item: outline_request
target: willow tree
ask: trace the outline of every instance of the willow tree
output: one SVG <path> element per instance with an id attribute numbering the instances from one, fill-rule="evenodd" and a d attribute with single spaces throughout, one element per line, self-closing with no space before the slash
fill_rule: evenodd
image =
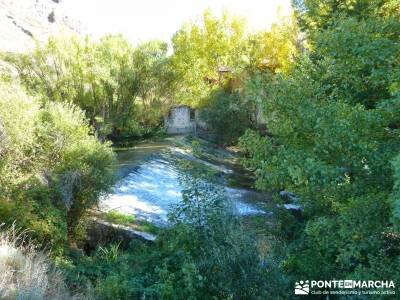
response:
<path id="1" fill-rule="evenodd" d="M 162 113 L 154 114 L 152 109 L 143 110 L 143 104 L 148 107 L 155 105 L 154 111 L 161 112 L 162 101 L 169 95 L 174 77 L 167 56 L 167 47 L 165 43 L 159 42 L 148 42 L 135 48 L 121 35 L 110 35 L 102 37 L 99 41 L 92 41 L 88 38 L 82 38 L 77 36 L 59 37 L 51 37 L 46 44 L 38 44 L 32 52 L 21 54 L 7 54 L 4 59 L 16 69 L 22 83 L 32 93 L 39 94 L 43 102 L 71 102 L 83 109 L 86 115 L 100 136 L 117 136 L 141 135 L 159 124 Z"/>
<path id="2" fill-rule="evenodd" d="M 166 113 L 171 104 L 173 96 L 173 92 L 176 85 L 176 73 L 171 64 L 171 59 L 168 53 L 168 44 L 160 40 L 152 40 L 139 44 L 135 49 L 133 55 L 133 67 L 136 71 L 137 77 L 140 78 L 138 89 L 137 108 L 137 117 L 143 126 L 153 127 L 159 125 L 163 115 Z"/>
<path id="3" fill-rule="evenodd" d="M 40 95 L 43 102 L 61 102 L 74 103 L 84 110 L 91 123 L 100 131 L 100 127 L 110 120 L 117 114 L 131 112 L 136 91 L 134 87 L 135 81 L 130 66 L 131 57 L 133 49 L 122 37 L 107 37 L 96 43 L 87 38 L 83 39 L 77 36 L 69 36 L 67 37 L 52 37 L 44 44 L 37 44 L 35 49 L 31 52 L 20 54 L 8 54 L 4 59 L 15 68 L 23 85 L 32 93 Z"/>

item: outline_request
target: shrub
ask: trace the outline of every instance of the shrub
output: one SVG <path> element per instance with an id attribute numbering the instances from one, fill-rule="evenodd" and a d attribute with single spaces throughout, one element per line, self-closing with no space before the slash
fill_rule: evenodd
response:
<path id="1" fill-rule="evenodd" d="M 41 105 L 38 100 L 27 96 L 21 88 L 16 85 L 0 83 L 0 118 L 2 125 L 2 157 L 0 167 L 0 214 L 3 220 L 10 224 L 15 220 L 19 221 L 17 225 L 36 230 L 34 234 L 39 241 L 52 246 L 54 251 L 65 242 L 67 230 L 71 239 L 75 230 L 88 208 L 95 204 L 100 195 L 108 189 L 113 183 L 113 163 L 114 155 L 108 143 L 101 144 L 93 134 L 81 110 L 71 104 L 53 103 Z"/>
<path id="2" fill-rule="evenodd" d="M 231 93 L 223 90 L 219 90 L 212 93 L 208 102 L 207 107 L 202 110 L 200 116 L 206 123 L 210 127 L 212 132 L 216 134 L 216 141 L 221 144 L 226 144 L 228 145 L 236 143 L 238 138 L 249 128 L 253 128 L 254 124 L 253 122 L 255 110 L 251 102 L 246 101 L 236 92 Z"/>
<path id="3" fill-rule="evenodd" d="M 303 222 L 296 221 L 295 225 L 287 218 L 277 218 L 279 225 L 285 243 L 282 263 L 287 276 L 292 280 L 305 277 L 326 279 L 339 278 L 349 278 L 369 280 L 378 276 L 397 279 L 399 273 L 395 266 L 400 259 L 398 227 L 398 200 L 398 159 L 394 159 L 395 175 L 393 179 L 392 161 L 399 151 L 399 136 L 398 91 L 400 42 L 398 34 L 400 23 L 397 17 L 381 17 L 369 1 L 361 1 L 367 10 L 359 10 L 350 5 L 338 6 L 332 2 L 321 5 L 320 1 L 304 1 L 302 14 L 308 18 L 315 8 L 328 19 L 323 28 L 310 28 L 311 51 L 300 58 L 291 74 L 268 76 L 257 92 L 263 104 L 263 111 L 269 130 L 269 136 L 264 136 L 248 131 L 241 139 L 242 148 L 246 154 L 245 165 L 253 169 L 257 178 L 256 185 L 261 190 L 287 190 L 297 195 L 303 208 Z M 338 12 L 344 7 L 356 15 L 368 11 L 372 14 L 362 18 L 350 17 Z M 391 1 L 378 1 L 382 4 Z"/>
<path id="4" fill-rule="evenodd" d="M 195 178 L 182 178 L 185 188 L 183 195 L 183 202 L 176 207 L 170 217 L 173 227 L 165 233 L 162 251 L 168 254 L 165 258 L 159 273 L 164 282 L 163 291 L 167 299 L 186 299 L 191 297 L 195 299 L 264 299 L 266 286 L 263 269 L 255 241 L 250 232 L 244 230 L 222 188 L 208 183 L 203 176 Z"/>
<path id="5" fill-rule="evenodd" d="M 267 270 L 260 258 L 255 241 L 249 232 L 244 230 L 238 218 L 232 214 L 232 209 L 222 189 L 204 181 L 210 174 L 202 173 L 197 175 L 193 173 L 180 179 L 185 187 L 182 203 L 173 208 L 170 218 L 171 226 L 160 232 L 155 244 L 133 241 L 129 249 L 121 249 L 114 245 L 106 248 L 98 248 L 92 256 L 80 258 L 72 264 L 65 265 L 71 285 L 85 287 L 89 281 L 93 284 L 97 299 L 104 299 L 265 299 L 267 286 L 266 277 Z"/>

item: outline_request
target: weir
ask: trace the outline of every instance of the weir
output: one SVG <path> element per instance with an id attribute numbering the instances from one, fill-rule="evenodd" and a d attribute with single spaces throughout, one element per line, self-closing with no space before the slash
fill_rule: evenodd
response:
<path id="1" fill-rule="evenodd" d="M 241 187 L 231 187 L 224 176 L 237 176 L 237 170 L 233 170 L 224 165 L 220 165 L 194 157 L 190 152 L 173 144 L 163 141 L 162 145 L 155 143 L 144 144 L 140 145 L 140 151 L 146 150 L 149 154 L 142 153 L 139 157 L 134 149 L 120 151 L 118 160 L 121 177 L 111 193 L 102 199 L 100 206 L 103 211 L 114 210 L 122 213 L 135 215 L 139 219 L 150 221 L 160 226 L 167 226 L 168 213 L 172 206 L 182 201 L 182 192 L 185 188 L 184 184 L 180 178 L 185 175 L 185 170 L 179 167 L 178 161 L 190 164 L 195 163 L 216 172 L 221 179 L 217 185 L 225 191 L 228 200 L 232 201 L 234 212 L 240 215 L 265 214 L 265 210 L 262 206 L 262 201 L 266 199 L 264 194 Z"/>

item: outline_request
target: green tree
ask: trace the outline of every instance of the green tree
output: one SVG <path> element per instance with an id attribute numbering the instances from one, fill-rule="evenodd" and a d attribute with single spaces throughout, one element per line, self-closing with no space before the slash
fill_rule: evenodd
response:
<path id="1" fill-rule="evenodd" d="M 219 18 L 206 9 L 200 22 L 186 24 L 175 34 L 172 40 L 174 52 L 172 58 L 172 63 L 181 84 L 176 93 L 176 101 L 195 107 L 207 106 L 207 99 L 212 92 L 229 81 L 239 88 L 248 76 L 248 74 L 260 69 L 269 69 L 275 72 L 288 72 L 292 63 L 298 52 L 298 31 L 296 21 L 290 18 L 282 19 L 279 23 L 272 26 L 271 30 L 254 33 L 249 33 L 244 19 L 232 17 L 226 12 Z M 218 72 L 222 70 L 227 72 Z"/>
<path id="2" fill-rule="evenodd" d="M 73 103 L 83 109 L 89 120 L 90 124 L 94 126 L 99 137 L 103 139 L 108 136 L 116 139 L 127 136 L 140 136 L 149 132 L 154 128 L 160 125 L 165 108 L 168 104 L 173 86 L 174 78 L 167 55 L 167 44 L 155 41 L 146 43 L 136 48 L 132 47 L 130 43 L 120 35 L 103 37 L 98 42 L 92 42 L 88 37 L 84 39 L 76 36 L 60 37 L 51 37 L 45 45 L 38 44 L 32 52 L 24 54 L 5 54 L 3 59 L 16 69 L 23 85 L 33 94 L 39 94 L 44 102 L 54 102 Z"/>
<path id="3" fill-rule="evenodd" d="M 341 19 L 353 18 L 359 21 L 367 21 L 370 17 L 374 17 L 378 16 L 383 17 L 399 17 L 400 5 L 397 0 L 349 0 L 345 1 L 335 0 L 325 0 L 321 1 L 317 0 L 293 0 L 294 7 L 300 23 L 303 29 L 311 32 L 315 30 L 324 30 L 330 27 L 335 27 L 337 22 Z"/>
<path id="4" fill-rule="evenodd" d="M 168 44 L 158 40 L 153 40 L 139 45 L 135 50 L 133 54 L 133 67 L 137 71 L 137 75 L 140 80 L 138 96 L 138 111 L 137 115 L 141 124 L 150 127 L 154 127 L 159 126 L 163 116 L 167 111 L 171 104 L 173 95 L 174 88 L 176 83 L 175 77 L 175 71 L 171 65 L 171 60 L 168 54 Z"/>
<path id="5" fill-rule="evenodd" d="M 269 30 L 262 31 L 250 34 L 248 38 L 248 52 L 249 61 L 247 69 L 251 75 L 260 70 L 267 71 L 274 73 L 288 73 L 291 71 L 293 64 L 301 49 L 301 48 L 306 46 L 302 44 L 296 19 L 292 15 L 291 17 L 283 18 L 277 23 L 273 24 Z"/>
<path id="6" fill-rule="evenodd" d="M 216 17 L 209 11 L 205 11 L 202 20 L 198 23 L 189 23 L 183 26 L 174 36 L 172 40 L 174 53 L 172 59 L 173 66 L 177 73 L 180 84 L 180 89 L 176 92 L 177 102 L 187 104 L 194 107 L 201 105 L 201 101 L 205 99 L 212 90 L 216 89 L 221 78 L 218 70 L 223 67 L 228 67 L 231 72 L 239 72 L 243 70 L 248 60 L 246 53 L 248 43 L 247 42 L 246 27 L 243 19 L 235 18 L 231 17 L 225 12 L 221 18 Z"/>
<path id="7" fill-rule="evenodd" d="M 286 241 L 287 251 L 282 263 L 290 278 L 308 277 L 329 279 L 334 278 L 378 278 L 383 274 L 390 278 L 398 278 L 399 274 L 396 268 L 399 258 L 398 234 L 390 220 L 393 215 L 391 195 L 394 187 L 393 171 L 391 161 L 399 152 L 398 123 L 398 87 L 400 66 L 399 61 L 399 20 L 387 15 L 383 17 L 374 7 L 374 3 L 359 1 L 354 2 L 367 4 L 368 18 L 345 15 L 329 15 L 333 22 L 320 21 L 320 12 L 313 11 L 318 6 L 316 1 L 305 1 L 306 9 L 305 15 L 316 20 L 315 29 L 309 26 L 312 50 L 304 55 L 290 74 L 268 75 L 263 79 L 258 76 L 253 87 L 263 89 L 253 91 L 262 101 L 263 109 L 270 135 L 265 137 L 250 131 L 240 140 L 247 157 L 244 164 L 255 171 L 258 188 L 265 190 L 289 190 L 297 195 L 303 208 L 304 221 L 297 220 L 295 226 L 289 222 L 279 225 L 284 229 L 279 237 Z"/>
<path id="8" fill-rule="evenodd" d="M 200 115 L 201 119 L 205 121 L 208 126 L 216 136 L 216 142 L 220 144 L 228 144 L 228 145 L 236 143 L 239 137 L 244 134 L 245 130 L 251 128 L 255 128 L 255 118 L 256 108 L 254 102 L 248 101 L 237 92 L 231 92 L 223 90 L 216 90 L 211 95 L 207 106 L 202 110 Z"/>

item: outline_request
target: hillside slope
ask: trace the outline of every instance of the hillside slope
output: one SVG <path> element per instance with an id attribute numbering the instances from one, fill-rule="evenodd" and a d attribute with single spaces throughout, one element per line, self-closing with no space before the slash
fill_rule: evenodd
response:
<path id="1" fill-rule="evenodd" d="M 61 0 L 0 0 L 0 50 L 7 51 L 18 52 L 26 50 L 34 46 L 34 39 L 41 41 L 46 39 L 50 34 L 62 31 L 67 32 L 80 32 L 80 24 L 76 21 L 66 14 Z"/>

